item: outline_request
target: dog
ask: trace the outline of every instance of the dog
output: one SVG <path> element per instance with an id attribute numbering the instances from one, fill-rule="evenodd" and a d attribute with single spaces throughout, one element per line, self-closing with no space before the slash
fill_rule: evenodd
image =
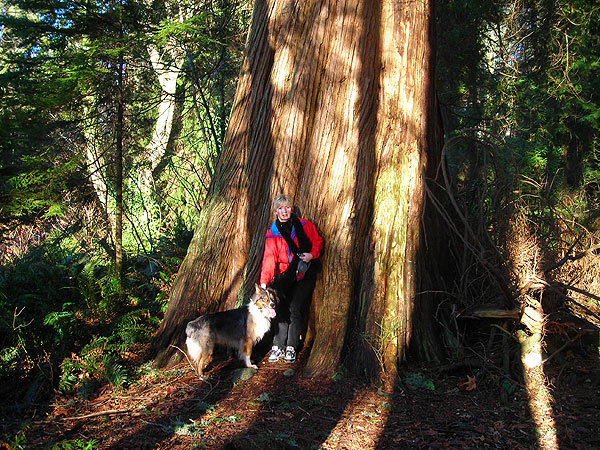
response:
<path id="1" fill-rule="evenodd" d="M 200 378 L 204 379 L 202 372 L 211 361 L 214 348 L 218 343 L 238 351 L 238 356 L 248 368 L 258 368 L 251 362 L 250 357 L 253 346 L 265 335 L 270 328 L 271 319 L 275 317 L 275 308 L 277 297 L 274 290 L 270 288 L 263 288 L 256 283 L 255 291 L 246 305 L 232 310 L 203 315 L 188 323 L 186 327 L 186 347 L 192 365 Z"/>

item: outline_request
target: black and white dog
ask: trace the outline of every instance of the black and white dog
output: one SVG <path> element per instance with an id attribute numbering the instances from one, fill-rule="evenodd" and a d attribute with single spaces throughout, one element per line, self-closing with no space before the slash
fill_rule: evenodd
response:
<path id="1" fill-rule="evenodd" d="M 277 298 L 274 290 L 270 288 L 265 289 L 255 284 L 255 291 L 251 297 L 249 303 L 241 307 L 226 311 L 203 315 L 188 323 L 186 329 L 186 341 L 187 351 L 194 367 L 200 377 L 203 377 L 202 372 L 211 360 L 215 345 L 223 345 L 237 350 L 239 358 L 245 363 L 246 367 L 258 368 L 252 364 L 250 357 L 253 346 L 269 331 L 271 319 L 276 316 L 275 307 Z"/>

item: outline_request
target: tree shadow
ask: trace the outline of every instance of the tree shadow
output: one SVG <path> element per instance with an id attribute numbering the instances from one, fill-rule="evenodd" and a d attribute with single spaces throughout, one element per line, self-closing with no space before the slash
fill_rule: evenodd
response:
<path id="1" fill-rule="evenodd" d="M 256 449 L 320 448 L 321 444 L 326 441 L 332 430 L 342 416 L 346 405 L 352 398 L 354 392 L 350 390 L 342 390 L 331 377 L 304 378 L 303 373 L 311 348 L 307 345 L 299 352 L 297 361 L 292 365 L 281 361 L 277 363 L 268 363 L 259 370 L 269 371 L 268 379 L 262 384 L 260 394 L 255 398 L 258 411 L 251 425 L 244 430 L 239 431 L 226 442 L 223 448 L 236 449 L 258 448 Z"/>
<path id="2" fill-rule="evenodd" d="M 375 143 L 380 94 L 381 51 L 381 37 L 380 33 L 382 8 L 381 3 L 363 8 L 361 20 L 363 24 L 359 42 L 359 59 L 361 66 L 358 82 L 360 95 L 360 104 L 358 124 L 358 147 L 356 163 L 356 181 L 353 192 L 354 207 L 357 212 L 352 223 L 352 239 L 351 248 L 358 250 L 353 254 L 352 265 L 353 271 L 352 278 L 355 282 L 353 288 L 349 324 L 347 328 L 343 358 L 344 363 L 353 372 L 370 380 L 375 379 L 380 368 L 377 356 L 365 336 L 369 315 L 373 314 L 374 276 L 375 256 L 370 233 L 374 215 L 376 166 Z"/>
<path id="3" fill-rule="evenodd" d="M 251 78 L 247 115 L 249 131 L 245 145 L 247 149 L 246 171 L 247 175 L 246 196 L 248 204 L 246 215 L 247 240 L 250 244 L 244 269 L 245 281 L 241 289 L 245 297 L 250 295 L 254 285 L 259 280 L 264 248 L 264 235 L 271 212 L 270 189 L 273 178 L 273 166 L 275 151 L 271 129 L 273 114 L 272 103 L 274 88 L 270 80 L 276 52 L 269 42 L 269 29 L 268 25 L 269 15 L 268 6 L 264 0 L 255 1 L 252 22 L 252 28 L 248 41 L 250 45 L 246 54 Z"/>
<path id="4" fill-rule="evenodd" d="M 232 384 L 231 380 L 226 373 L 222 375 L 229 362 L 225 360 L 213 363 L 207 372 L 212 377 L 207 381 L 202 381 L 193 375 L 192 382 L 196 384 L 193 389 L 179 390 L 175 393 L 165 393 L 165 398 L 159 398 L 149 399 L 141 414 L 136 414 L 124 425 L 135 430 L 131 433 L 127 433 L 107 448 L 117 450 L 126 448 L 147 449 L 162 448 L 164 442 L 169 440 L 190 426 L 191 421 L 219 402 L 229 394 Z M 185 368 L 188 372 L 193 374 L 193 370 Z M 115 428 L 115 432 L 122 431 Z"/>
<path id="5" fill-rule="evenodd" d="M 189 374 L 169 389 L 169 383 L 165 383 L 166 391 L 164 398 L 146 399 L 147 406 L 138 413 L 134 412 L 132 418 L 123 422 L 115 422 L 115 432 L 123 433 L 123 426 L 134 430 L 107 447 L 114 450 L 126 448 L 154 448 L 196 446 L 200 448 L 258 448 L 262 449 L 283 448 L 317 448 L 325 441 L 343 413 L 345 406 L 355 392 L 342 389 L 333 379 L 325 377 L 318 380 L 303 380 L 301 373 L 311 349 L 305 347 L 294 364 L 261 362 L 258 371 L 250 378 L 242 378 L 246 370 L 236 370 L 239 364 L 226 359 L 224 355 L 208 368 L 209 380 L 205 382 L 198 380 L 189 368 L 178 369 Z M 64 436 L 75 435 L 81 429 L 64 430 Z"/>

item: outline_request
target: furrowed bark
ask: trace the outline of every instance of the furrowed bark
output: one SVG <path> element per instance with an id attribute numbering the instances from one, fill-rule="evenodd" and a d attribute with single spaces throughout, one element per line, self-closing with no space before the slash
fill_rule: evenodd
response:
<path id="1" fill-rule="evenodd" d="M 430 36 L 431 7 L 429 2 L 414 3 L 347 1 L 256 1 L 252 28 L 223 152 L 195 236 L 174 287 L 159 339 L 174 341 L 187 315 L 234 306 L 240 293 L 258 279 L 266 228 L 273 219 L 270 207 L 272 197 L 280 192 L 290 194 L 302 216 L 316 223 L 326 242 L 322 271 L 313 298 L 314 323 L 310 334 L 313 348 L 306 366 L 307 375 L 335 370 L 341 361 L 345 345 L 359 347 L 358 360 L 368 373 L 383 372 L 393 379 L 411 336 L 411 322 L 415 292 L 415 258 L 420 237 L 420 221 L 424 200 L 421 175 L 425 165 L 432 111 Z"/>

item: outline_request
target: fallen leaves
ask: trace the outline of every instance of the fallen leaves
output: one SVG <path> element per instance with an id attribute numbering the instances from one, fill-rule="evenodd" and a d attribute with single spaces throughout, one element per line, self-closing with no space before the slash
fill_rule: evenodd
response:
<path id="1" fill-rule="evenodd" d="M 477 388 L 476 377 L 467 376 L 468 381 L 467 381 L 458 385 L 459 389 L 467 391 L 472 391 L 476 389 Z"/>

